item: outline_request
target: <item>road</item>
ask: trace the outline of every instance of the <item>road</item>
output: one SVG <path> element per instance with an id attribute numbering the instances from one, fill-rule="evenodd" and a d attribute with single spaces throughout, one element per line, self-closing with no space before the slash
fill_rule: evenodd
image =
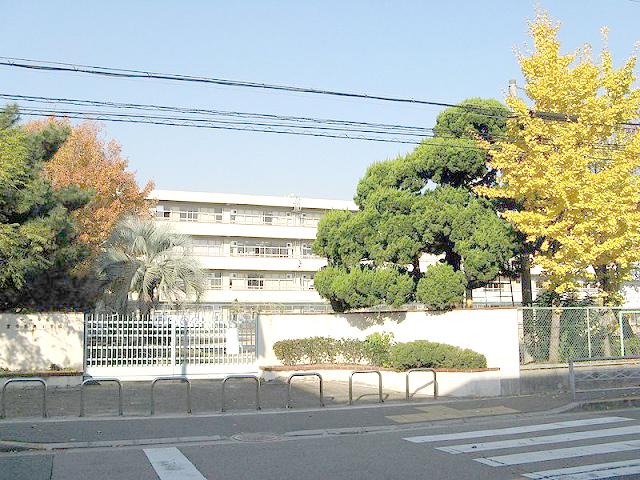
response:
<path id="1" fill-rule="evenodd" d="M 56 448 L 52 450 L 28 450 L 0 453 L 0 479 L 13 480 L 125 480 L 149 480 L 320 479 L 493 479 L 593 480 L 607 478 L 640 479 L 640 408 L 598 413 L 559 413 L 507 414 L 489 417 L 473 417 L 469 413 L 443 421 L 408 423 L 408 406 L 371 406 L 352 409 L 324 409 L 284 412 L 242 413 L 196 417 L 41 421 L 22 421 L 1 424 L 0 435 L 4 440 L 40 442 L 41 448 Z M 460 408 L 443 405 L 415 406 L 409 410 L 437 417 Z M 490 413 L 486 408 L 474 412 Z"/>

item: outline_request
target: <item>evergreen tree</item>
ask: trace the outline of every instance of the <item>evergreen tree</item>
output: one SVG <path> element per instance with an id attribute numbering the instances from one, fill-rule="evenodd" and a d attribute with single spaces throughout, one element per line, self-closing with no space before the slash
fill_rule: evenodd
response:
<path id="1" fill-rule="evenodd" d="M 84 300 L 67 294 L 82 291 L 78 283 L 82 281 L 73 271 L 74 267 L 88 256 L 88 249 L 76 240 L 76 229 L 69 213 L 88 203 L 91 194 L 73 186 L 58 189 L 54 189 L 43 173 L 44 164 L 50 159 L 64 141 L 69 133 L 68 127 L 50 123 L 39 129 L 26 129 L 18 123 L 18 109 L 14 106 L 9 106 L 0 113 L 0 310 L 27 308 L 36 309 L 77 308 Z"/>
<path id="2" fill-rule="evenodd" d="M 496 100 L 469 99 L 457 108 L 449 108 L 438 115 L 435 138 L 426 140 L 408 155 L 373 164 L 358 185 L 355 200 L 359 207 L 357 212 L 329 212 L 320 222 L 314 251 L 328 258 L 329 267 L 317 273 L 315 285 L 319 293 L 331 301 L 335 309 L 342 310 L 379 304 L 401 304 L 415 299 L 437 309 L 450 308 L 461 301 L 460 295 L 450 295 L 443 290 L 458 292 L 462 289 L 470 301 L 472 289 L 484 285 L 500 274 L 509 271 L 509 264 L 517 250 L 517 237 L 510 226 L 497 215 L 497 205 L 476 195 L 472 189 L 480 185 L 494 185 L 496 173 L 487 167 L 487 149 L 478 148 L 477 141 L 494 142 L 504 131 L 509 111 Z M 430 269 L 420 272 L 419 259 L 423 253 L 442 255 L 451 269 Z M 447 282 L 434 281 L 430 276 L 441 278 L 449 273 L 450 277 Z"/>

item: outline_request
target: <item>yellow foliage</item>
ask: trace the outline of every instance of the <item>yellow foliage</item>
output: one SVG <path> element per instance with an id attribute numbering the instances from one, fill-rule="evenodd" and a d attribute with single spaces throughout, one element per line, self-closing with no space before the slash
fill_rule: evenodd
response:
<path id="1" fill-rule="evenodd" d="M 571 54 L 561 54 L 557 35 L 559 27 L 542 11 L 529 27 L 535 49 L 528 55 L 519 55 L 518 59 L 526 82 L 525 90 L 533 105 L 513 96 L 506 99 L 513 112 L 505 138 L 493 146 L 482 145 L 492 149 L 490 165 L 499 172 L 497 187 L 478 188 L 478 192 L 490 197 L 510 199 L 517 207 L 503 215 L 531 240 L 541 246 L 534 260 L 546 273 L 549 287 L 560 293 L 574 289 L 584 281 L 596 283 L 608 302 L 614 302 L 622 282 L 627 278 L 634 263 L 640 261 L 640 132 L 629 122 L 637 122 L 640 108 L 640 89 L 633 89 L 636 55 L 617 69 L 613 65 L 611 54 L 605 46 L 598 61 L 593 60 L 590 48 L 586 46 Z M 560 114 L 550 119 L 541 112 Z"/>

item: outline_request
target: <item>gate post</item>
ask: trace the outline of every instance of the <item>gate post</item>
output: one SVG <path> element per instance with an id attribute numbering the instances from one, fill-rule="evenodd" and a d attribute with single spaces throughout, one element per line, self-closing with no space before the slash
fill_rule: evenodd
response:
<path id="1" fill-rule="evenodd" d="M 176 328 L 174 318 L 172 315 L 167 315 L 169 320 L 171 324 L 171 361 L 172 373 L 175 373 L 176 359 L 176 347 L 177 349 L 176 340 Z"/>

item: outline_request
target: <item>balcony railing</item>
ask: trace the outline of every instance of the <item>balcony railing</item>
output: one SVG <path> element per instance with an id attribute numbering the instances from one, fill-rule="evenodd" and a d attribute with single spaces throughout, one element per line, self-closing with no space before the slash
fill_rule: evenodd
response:
<path id="1" fill-rule="evenodd" d="M 297 223 L 295 217 L 284 215 L 273 215 L 265 213 L 262 214 L 232 213 L 230 217 L 230 222 L 238 224 L 252 224 L 250 225 L 262 224 L 282 226 L 293 226 Z"/>
<path id="2" fill-rule="evenodd" d="M 301 285 L 296 283 L 294 279 L 283 279 L 265 278 L 250 277 L 246 278 L 234 278 L 230 279 L 230 290 L 258 290 L 281 291 L 290 291 L 301 290 L 304 288 Z"/>
<path id="3" fill-rule="evenodd" d="M 292 215 L 268 214 L 268 212 L 260 213 L 231 213 L 227 219 L 222 212 L 213 212 L 202 210 L 162 210 L 156 212 L 155 218 L 160 221 L 174 221 L 187 222 L 210 223 L 229 223 L 251 225 L 297 226 L 310 227 L 317 227 L 320 218 Z"/>
<path id="4" fill-rule="evenodd" d="M 248 245 L 231 246 L 231 256 L 256 257 L 290 258 L 294 256 L 292 247 L 280 246 L 249 245 Z"/>

